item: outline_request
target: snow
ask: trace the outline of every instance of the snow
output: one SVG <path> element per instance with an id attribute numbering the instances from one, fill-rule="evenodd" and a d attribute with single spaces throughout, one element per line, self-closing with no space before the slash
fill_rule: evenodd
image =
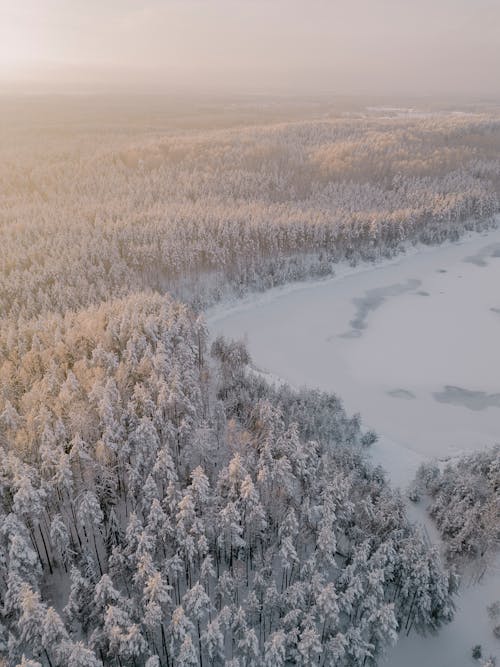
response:
<path id="1" fill-rule="evenodd" d="M 354 268 L 340 265 L 336 277 L 320 282 L 292 285 L 249 298 L 233 307 L 221 306 L 208 312 L 207 320 L 213 335 L 221 333 L 231 338 L 245 338 L 254 363 L 262 371 L 296 386 L 305 385 L 335 392 L 342 398 L 348 412 L 361 412 L 364 426 L 376 429 L 381 439 L 372 449 L 373 459 L 384 467 L 395 485 L 406 487 L 421 462 L 433 458 L 443 459 L 484 448 L 500 441 L 500 273 L 500 229 L 494 230 L 440 246 L 416 249 L 389 262 Z M 463 584 L 455 620 L 436 637 L 421 638 L 413 635 L 400 641 L 386 663 L 386 667 L 465 667 L 472 664 L 471 649 L 474 644 L 483 644 L 483 656 L 500 653 L 500 642 L 494 639 L 485 607 L 500 596 L 500 562 L 477 584 Z M 438 538 L 420 508 L 410 509 L 415 520 L 424 521 L 433 540 Z"/>
<path id="2" fill-rule="evenodd" d="M 500 571 L 498 565 L 495 571 L 478 583 L 463 582 L 454 621 L 440 630 L 438 635 L 423 638 L 415 634 L 400 639 L 383 666 L 389 667 L 463 667 L 478 666 L 478 662 L 471 658 L 472 647 L 478 644 L 482 646 L 483 658 L 487 658 L 491 655 L 500 656 L 500 643 L 492 634 L 493 625 L 485 608 L 499 598 Z"/>

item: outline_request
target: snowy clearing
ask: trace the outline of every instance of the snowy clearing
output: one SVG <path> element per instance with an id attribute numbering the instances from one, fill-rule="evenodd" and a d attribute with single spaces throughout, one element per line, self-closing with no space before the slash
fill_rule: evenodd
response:
<path id="1" fill-rule="evenodd" d="M 245 338 L 254 363 L 261 370 L 297 386 L 305 385 L 335 392 L 343 400 L 348 412 L 360 412 L 365 426 L 376 429 L 381 439 L 372 449 L 374 460 L 384 466 L 395 485 L 406 487 L 421 462 L 432 458 L 444 459 L 500 442 L 500 229 L 437 247 L 418 249 L 387 263 L 350 269 L 340 266 L 337 277 L 326 281 L 279 288 L 235 306 L 210 310 L 208 320 L 213 336 L 220 333 L 233 338 Z M 500 596 L 500 569 L 497 563 L 478 585 L 463 584 L 455 621 L 437 636 L 424 639 L 414 636 L 401 640 L 388 661 L 388 667 L 465 667 L 472 664 L 471 649 L 474 644 L 483 645 L 483 656 L 500 653 L 500 642 L 494 639 L 485 607 Z M 419 507 L 411 509 L 417 521 L 425 518 Z"/>

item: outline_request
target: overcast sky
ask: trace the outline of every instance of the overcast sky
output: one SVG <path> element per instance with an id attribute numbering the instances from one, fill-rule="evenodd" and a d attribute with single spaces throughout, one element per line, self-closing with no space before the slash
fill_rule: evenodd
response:
<path id="1" fill-rule="evenodd" d="M 143 83 L 161 89 L 173 84 L 195 89 L 228 88 L 238 91 L 326 90 L 341 93 L 500 94 L 500 0 L 0 0 L 0 81 L 60 80 Z"/>

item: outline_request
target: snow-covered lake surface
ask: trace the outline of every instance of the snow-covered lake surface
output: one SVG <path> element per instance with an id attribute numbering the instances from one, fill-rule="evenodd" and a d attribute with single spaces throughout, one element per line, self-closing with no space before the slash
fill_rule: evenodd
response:
<path id="1" fill-rule="evenodd" d="M 207 316 L 212 335 L 220 333 L 233 338 L 245 338 L 256 368 L 298 386 L 316 387 L 338 393 L 349 412 L 361 412 L 364 426 L 375 428 L 381 439 L 373 448 L 373 459 L 385 467 L 395 485 L 406 487 L 421 462 L 436 457 L 441 459 L 480 449 L 500 441 L 500 229 L 437 247 L 418 249 L 389 262 L 355 268 L 339 267 L 338 277 L 317 283 L 306 283 L 276 289 L 234 305 L 213 309 Z M 456 620 L 435 638 L 412 637 L 400 641 L 386 664 L 391 667 L 463 667 L 478 663 L 470 658 L 473 644 L 483 645 L 483 655 L 496 654 L 500 657 L 500 644 L 493 636 L 485 607 L 500 596 L 500 570 L 494 567 L 479 585 L 463 588 Z"/>

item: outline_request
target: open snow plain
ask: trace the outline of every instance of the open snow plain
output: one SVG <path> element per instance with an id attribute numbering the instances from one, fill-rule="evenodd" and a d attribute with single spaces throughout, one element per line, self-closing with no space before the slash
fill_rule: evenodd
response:
<path id="1" fill-rule="evenodd" d="M 211 333 L 246 339 L 255 366 L 296 386 L 305 385 L 335 392 L 342 398 L 348 411 L 361 413 L 364 426 L 374 428 L 381 438 L 372 449 L 373 460 L 386 468 L 394 484 L 406 487 L 421 462 L 433 458 L 445 459 L 458 454 L 474 451 L 500 441 L 500 229 L 441 246 L 418 249 L 389 262 L 350 269 L 339 266 L 339 275 L 326 281 L 279 288 L 231 307 L 214 309 L 208 316 Z M 434 638 L 411 637 L 401 640 L 386 664 L 391 667 L 464 667 L 478 663 L 470 658 L 473 644 L 483 644 L 483 655 L 500 654 L 500 642 L 494 639 L 485 607 L 500 596 L 500 576 L 497 563 L 478 585 L 463 584 L 455 621 Z"/>

